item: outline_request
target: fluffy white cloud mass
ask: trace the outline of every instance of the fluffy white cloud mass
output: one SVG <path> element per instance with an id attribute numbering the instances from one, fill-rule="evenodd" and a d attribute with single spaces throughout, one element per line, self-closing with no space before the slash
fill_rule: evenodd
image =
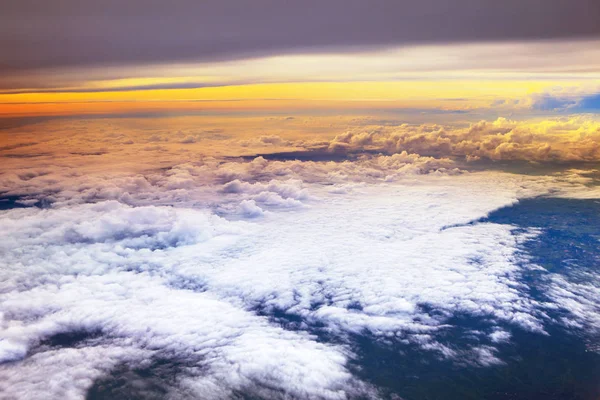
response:
<path id="1" fill-rule="evenodd" d="M 520 277 L 539 266 L 524 263 L 519 244 L 540 234 L 537 230 L 517 231 L 514 226 L 478 221 L 494 210 L 531 196 L 597 197 L 583 171 L 532 176 L 493 172 L 465 172 L 448 158 L 432 158 L 402 151 L 389 155 L 364 156 L 345 161 L 249 160 L 205 157 L 185 160 L 162 169 L 110 170 L 71 159 L 39 162 L 3 170 L 0 179 L 4 196 L 22 207 L 44 202 L 45 207 L 14 208 L 0 212 L 0 389 L 7 397 L 83 399 L 96 381 L 124 367 L 129 370 L 152 368 L 157 361 L 178 367 L 164 386 L 165 398 L 226 399 L 245 392 L 258 397 L 336 399 L 379 396 L 376 388 L 356 377 L 347 364 L 358 356 L 349 336 L 366 333 L 380 340 L 392 340 L 416 346 L 439 357 L 485 367 L 503 362 L 494 346 L 512 340 L 506 326 L 542 334 L 553 321 L 546 310 L 560 308 L 566 313 L 563 323 L 577 329 L 600 329 L 594 284 L 579 284 L 547 271 L 548 302 L 533 298 Z M 457 314 L 488 320 L 489 328 L 474 345 L 449 343 L 440 339 Z M 379 143 L 375 136 L 342 135 L 329 145 L 366 146 Z M 322 340 L 322 333 L 337 339 Z"/>

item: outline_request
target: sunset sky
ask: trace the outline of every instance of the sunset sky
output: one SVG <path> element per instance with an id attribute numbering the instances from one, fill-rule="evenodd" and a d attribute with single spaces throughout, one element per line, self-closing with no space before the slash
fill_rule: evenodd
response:
<path id="1" fill-rule="evenodd" d="M 242 400 L 503 400 L 600 400 L 600 0 L 0 0 L 0 399 L 22 400 Z"/>
<path id="2" fill-rule="evenodd" d="M 104 2 L 100 4 L 67 0 L 50 3 L 29 0 L 8 2 L 0 16 L 1 57 L 0 68 L 0 115 L 4 117 L 100 114 L 242 112 L 364 112 L 391 110 L 499 111 L 516 116 L 535 112 L 598 111 L 600 79 L 600 47 L 598 19 L 600 7 L 596 1 L 512 1 L 499 3 L 465 0 L 449 3 L 437 0 L 414 3 L 378 0 L 373 2 L 331 0 L 296 3 L 265 0 L 241 2 L 234 7 L 215 1 L 179 1 L 172 5 L 157 1 Z"/>

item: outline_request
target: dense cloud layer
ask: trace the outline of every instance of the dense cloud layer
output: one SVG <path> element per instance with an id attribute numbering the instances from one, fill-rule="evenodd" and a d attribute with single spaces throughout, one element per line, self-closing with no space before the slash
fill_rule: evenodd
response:
<path id="1" fill-rule="evenodd" d="M 165 148 L 141 153 L 133 164 L 112 140 L 129 140 L 110 131 L 86 136 L 107 146 L 100 155 L 83 155 L 77 134 L 65 140 L 74 147 L 64 150 L 53 136 L 45 137 L 51 156 L 11 157 L 0 178 L 3 200 L 17 206 L 43 206 L 0 210 L 0 390 L 11 396 L 81 398 L 99 381 L 144 368 L 160 378 L 151 384 L 163 391 L 165 398 L 229 398 L 243 393 L 258 397 L 337 399 L 380 396 L 379 390 L 357 377 L 349 364 L 358 357 L 352 335 L 368 335 L 375 341 L 398 342 L 457 365 L 486 368 L 506 362 L 498 348 L 511 343 L 513 331 L 542 335 L 557 325 L 583 336 L 600 330 L 597 300 L 598 277 L 592 274 L 585 282 L 551 272 L 528 262 L 521 250 L 523 241 L 536 239 L 541 230 L 478 221 L 496 209 L 533 196 L 600 197 L 590 185 L 590 171 L 571 170 L 551 175 L 522 175 L 497 172 L 469 172 L 450 158 L 421 156 L 410 145 L 439 149 L 435 137 L 448 144 L 445 155 L 469 137 L 484 143 L 487 136 L 516 139 L 522 128 L 516 123 L 502 120 L 464 128 L 462 142 L 450 139 L 438 130 L 406 126 L 342 134 L 331 140 L 284 138 L 270 134 L 234 149 L 299 148 L 308 153 L 344 154 L 336 161 L 302 161 L 284 158 L 284 153 L 245 158 L 210 157 L 175 151 L 168 134 L 136 135 L 142 146 L 158 143 Z M 454 342 L 443 339 L 460 314 L 483 322 L 480 328 L 467 332 L 469 341 Z M 523 276 L 534 271 L 543 276 L 544 301 L 532 296 Z M 569 125 L 547 124 L 550 136 L 596 126 L 591 123 Z M 25 154 L 22 147 L 13 147 L 6 154 Z M 563 314 L 559 321 L 548 314 L 557 309 Z M 159 158 L 164 168 L 149 168 Z"/>
<path id="2" fill-rule="evenodd" d="M 3 390 L 9 393 L 29 392 L 33 398 L 43 398 L 49 391 L 41 382 L 51 377 L 53 395 L 77 399 L 96 380 L 122 364 L 135 368 L 154 358 L 174 358 L 185 365 L 171 391 L 182 397 L 227 398 L 234 390 L 274 397 L 281 390 L 293 397 L 344 398 L 372 391 L 353 377 L 344 366 L 353 353 L 342 347 L 320 344 L 304 332 L 321 326 L 338 336 L 368 331 L 375 335 L 412 343 L 445 358 L 456 358 L 484 366 L 501 363 L 492 344 L 511 339 L 509 333 L 492 325 L 488 332 L 480 332 L 480 345 L 464 348 L 438 342 L 435 334 L 446 329 L 445 322 L 457 312 L 482 317 L 539 333 L 547 322 L 543 305 L 528 297 L 521 282 L 516 250 L 521 237 L 512 235 L 510 226 L 490 224 L 462 225 L 516 199 L 520 184 L 530 183 L 534 194 L 548 184 L 528 178 L 477 174 L 459 177 L 443 176 L 423 177 L 416 183 L 353 186 L 353 194 L 327 194 L 320 186 L 309 186 L 321 199 L 291 183 L 229 181 L 218 189 L 225 196 L 255 195 L 266 191 L 312 203 L 311 208 L 270 214 L 258 222 L 228 221 L 202 209 L 147 206 L 133 207 L 112 201 L 42 210 L 33 208 L 4 212 L 2 240 L 2 361 L 7 362 L 1 369 Z M 593 300 L 564 282 L 551 286 L 552 296 L 569 296 L 571 302 L 562 305 L 573 312 L 570 323 L 597 326 Z M 255 314 L 277 312 L 300 317 L 304 321 L 289 333 Z M 50 337 L 81 331 L 83 338 L 73 349 L 47 345 Z M 75 363 L 78 379 L 71 380 Z"/>
<path id="3" fill-rule="evenodd" d="M 415 171 L 427 172 L 441 168 L 452 169 L 460 166 L 462 162 L 478 160 L 546 162 L 595 162 L 600 160 L 600 124 L 593 115 L 573 115 L 529 121 L 501 118 L 470 123 L 462 121 L 439 123 L 406 123 L 403 118 L 389 119 L 366 117 L 307 117 L 226 119 L 220 118 L 195 117 L 176 119 L 162 119 L 150 125 L 145 119 L 101 120 L 58 120 L 0 131 L 0 136 L 6 144 L 0 148 L 0 156 L 6 165 L 2 179 L 13 179 L 16 173 L 22 181 L 45 176 L 44 166 L 58 166 L 83 179 L 82 165 L 89 171 L 105 171 L 102 166 L 110 164 L 113 170 L 123 171 L 149 172 L 158 168 L 168 168 L 188 161 L 208 165 L 200 175 L 226 177 L 228 167 L 236 174 L 236 163 L 224 164 L 219 158 L 262 155 L 270 160 L 337 161 L 333 163 L 291 163 L 287 172 L 315 168 L 325 174 L 327 169 L 358 173 L 358 168 L 391 172 L 404 166 Z M 282 163 L 268 163 L 270 170 L 283 169 Z M 252 164 L 256 170 L 263 167 L 259 164 Z M 347 162 L 349 158 L 360 163 Z"/>

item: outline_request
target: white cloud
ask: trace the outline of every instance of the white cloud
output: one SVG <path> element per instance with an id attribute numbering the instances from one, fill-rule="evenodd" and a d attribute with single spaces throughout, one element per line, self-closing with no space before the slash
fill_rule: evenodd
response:
<path id="1" fill-rule="evenodd" d="M 243 200 L 238 207 L 238 212 L 242 215 L 249 218 L 253 218 L 263 216 L 265 212 L 258 206 L 254 200 Z"/>
<path id="2" fill-rule="evenodd" d="M 545 322 L 538 303 L 526 295 L 519 280 L 521 270 L 515 261 L 518 240 L 509 226 L 490 224 L 462 225 L 514 200 L 528 178 L 489 173 L 422 177 L 419 181 L 358 185 L 346 196 L 328 195 L 328 186 L 309 185 L 316 196 L 310 208 L 302 208 L 255 222 L 228 221 L 207 211 L 165 206 L 130 206 L 114 201 L 46 209 L 22 209 L 3 212 L 2 251 L 2 347 L 4 360 L 26 357 L 16 364 L 5 364 L 0 373 L 10 381 L 9 390 L 26 387 L 35 392 L 37 371 L 48 369 L 41 360 L 50 357 L 86 357 L 88 384 L 111 368 L 91 357 L 66 349 L 40 350 L 39 342 L 57 333 L 75 331 L 102 331 L 102 346 L 114 346 L 113 340 L 127 340 L 126 351 L 116 346 L 112 366 L 122 362 L 135 363 L 149 356 L 144 352 L 173 354 L 203 364 L 211 373 L 199 376 L 191 371 L 181 383 L 191 390 L 214 390 L 200 393 L 205 397 L 226 398 L 232 389 L 257 390 L 263 385 L 305 397 L 340 398 L 362 387 L 344 367 L 351 354 L 344 348 L 317 343 L 306 333 L 286 331 L 253 314 L 257 307 L 267 311 L 274 308 L 302 317 L 306 325 L 322 324 L 340 335 L 367 330 L 376 335 L 406 338 L 446 357 L 471 352 L 482 366 L 499 362 L 490 347 L 459 349 L 435 341 L 436 332 L 443 332 L 447 319 L 458 312 L 483 317 L 539 332 Z M 306 188 L 277 182 L 240 184 L 250 195 L 266 187 L 301 198 Z M 68 383 L 56 393 L 80 392 L 90 385 Z M 241 201 L 245 217 L 260 209 L 253 200 Z M 65 376 L 70 364 L 64 364 L 55 376 Z M 426 342 L 415 340 L 425 332 L 431 337 Z M 436 315 L 427 313 L 423 305 L 436 309 Z"/>
<path id="3" fill-rule="evenodd" d="M 266 320 L 223 301 L 209 291 L 193 291 L 184 287 L 188 278 L 177 273 L 177 265 L 192 256 L 207 268 L 216 268 L 209 261 L 223 251 L 233 251 L 234 236 L 243 236 L 247 224 L 228 222 L 198 211 L 151 207 L 133 208 L 110 202 L 59 210 L 37 211 L 37 218 L 31 212 L 8 225 L 9 232 L 17 233 L 22 246 L 17 252 L 27 249 L 32 255 L 20 259 L 22 279 L 11 275 L 15 260 L 10 257 L 2 268 L 3 277 L 10 277 L 3 286 L 2 358 L 6 360 L 24 357 L 23 346 L 31 353 L 19 364 L 4 364 L 0 369 L 5 393 L 30 392 L 35 399 L 48 396 L 47 389 L 39 386 L 40 373 L 56 383 L 54 396 L 78 399 L 97 377 L 119 363 L 138 363 L 154 354 L 200 363 L 203 373 L 188 371 L 188 389 L 205 398 L 228 398 L 233 390 L 259 391 L 262 386 L 284 391 L 296 397 L 342 398 L 353 390 L 366 390 L 345 368 L 346 350 L 317 343 L 307 334 L 286 331 L 270 324 Z M 39 348 L 40 341 L 55 334 L 74 331 L 101 332 L 102 340 L 78 350 Z M 84 382 L 66 380 L 67 373 L 76 374 L 74 364 L 83 369 Z M 92 349 L 108 346 L 113 358 L 107 361 L 105 352 Z M 49 357 L 63 368 L 48 368 Z M 86 222 L 99 218 L 99 230 Z M 40 220 L 48 233 L 39 237 Z M 120 341 L 120 348 L 111 348 L 113 340 Z M 111 229 L 114 235 L 104 235 Z"/>
<path id="4" fill-rule="evenodd" d="M 563 323 L 569 326 L 594 332 L 600 332 L 600 305 L 598 301 L 598 297 L 600 293 L 600 275 L 589 272 L 584 272 L 582 280 L 581 277 L 574 281 L 558 274 L 551 274 L 547 290 L 547 295 L 559 309 L 566 311 L 567 313 L 563 318 Z"/>
<path id="5" fill-rule="evenodd" d="M 517 234 L 512 226 L 489 223 L 470 223 L 525 197 L 547 195 L 583 198 L 597 196 L 585 171 L 573 170 L 550 176 L 531 176 L 494 172 L 469 173 L 458 169 L 451 159 L 426 157 L 400 150 L 392 140 L 409 137 L 372 134 L 339 136 L 334 142 L 365 149 L 385 143 L 395 149 L 390 155 L 364 156 L 340 162 L 243 160 L 192 156 L 180 161 L 169 153 L 152 168 L 142 158 L 141 165 L 125 163 L 108 170 L 115 157 L 88 165 L 78 157 L 37 160 L 34 165 L 2 170 L 1 189 L 27 203 L 43 198 L 54 202 L 48 209 L 28 208 L 0 212 L 0 362 L 0 390 L 15 396 L 26 391 L 33 398 L 81 398 L 93 382 L 123 364 L 136 368 L 156 356 L 182 363 L 183 369 L 170 390 L 204 398 L 229 398 L 235 391 L 247 391 L 258 396 L 344 399 L 357 394 L 376 395 L 348 371 L 348 361 L 356 357 L 347 338 L 349 334 L 368 332 L 377 338 L 398 340 L 451 360 L 462 358 L 481 367 L 496 365 L 504 361 L 494 346 L 510 344 L 509 328 L 541 333 L 550 321 L 545 311 L 562 307 L 566 314 L 562 323 L 579 330 L 599 326 L 596 275 L 583 283 L 547 274 L 548 303 L 541 303 L 528 295 L 519 244 L 540 234 L 537 230 Z M 440 341 L 453 316 L 461 314 L 485 320 L 489 324 L 468 345 Z M 49 346 L 45 341 L 55 334 L 86 331 L 97 335 L 71 347 Z M 472 126 L 469 131 L 485 130 L 492 137 L 506 135 L 502 127 L 486 124 Z M 295 330 L 280 327 L 273 313 L 298 319 Z M 420 145 L 444 146 L 445 135 L 441 129 Z M 337 337 L 340 344 L 319 341 L 313 335 L 321 330 Z M 512 143 L 529 143 L 527 136 L 512 132 Z M 280 143 L 267 136 L 266 143 Z"/>
<path id="6" fill-rule="evenodd" d="M 511 334 L 509 332 L 499 329 L 495 329 L 489 336 L 493 343 L 498 343 L 507 341 L 511 338 Z"/>

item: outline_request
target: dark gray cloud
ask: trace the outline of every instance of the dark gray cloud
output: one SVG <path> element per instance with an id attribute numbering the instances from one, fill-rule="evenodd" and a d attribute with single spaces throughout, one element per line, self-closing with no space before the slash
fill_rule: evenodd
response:
<path id="1" fill-rule="evenodd" d="M 267 0 L 243 1 L 203 1 L 179 0 L 167 2 L 154 0 L 109 1 L 63 0 L 50 2 L 37 0 L 10 0 L 0 5 L 0 72 L 28 69 L 88 65 L 228 59 L 265 54 L 304 51 L 326 51 L 331 48 L 400 45 L 416 43 L 593 37 L 600 35 L 600 2 L 593 0 L 459 0 L 450 2 L 445 0 L 402 1 L 388 0 L 362 1 L 358 0 L 292 1 Z"/>
<path id="2" fill-rule="evenodd" d="M 46 86 L 50 87 L 38 88 L 36 87 L 34 91 L 37 93 L 63 93 L 67 92 L 72 93 L 97 93 L 133 91 L 146 90 L 179 89 L 194 89 L 210 87 L 217 87 L 248 83 L 244 81 L 229 83 L 231 82 L 209 84 L 193 82 L 187 83 L 168 83 L 160 84 L 138 85 L 109 88 L 55 88 L 51 87 L 51 83 Z M 33 89 L 14 88 L 10 88 L 12 89 L 0 90 L 0 95 L 5 94 L 14 94 L 31 93 Z"/>

